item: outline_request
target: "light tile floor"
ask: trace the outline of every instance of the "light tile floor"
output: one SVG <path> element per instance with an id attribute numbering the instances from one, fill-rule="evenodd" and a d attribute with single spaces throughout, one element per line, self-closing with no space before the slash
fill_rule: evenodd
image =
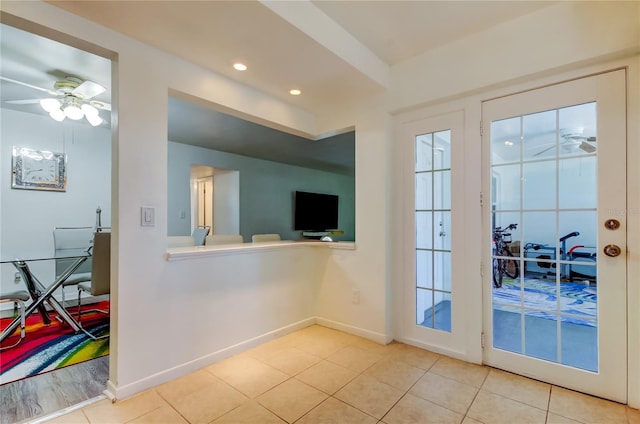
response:
<path id="1" fill-rule="evenodd" d="M 465 424 L 524 423 L 627 423 L 640 424 L 640 412 L 625 406 L 491 368 L 470 364 L 397 342 L 384 346 L 319 325 L 315 325 L 282 337 L 193 373 L 113 404 L 105 399 L 47 422 L 52 423 L 207 423 L 218 424 L 349 423 L 358 424 L 461 423 Z"/>

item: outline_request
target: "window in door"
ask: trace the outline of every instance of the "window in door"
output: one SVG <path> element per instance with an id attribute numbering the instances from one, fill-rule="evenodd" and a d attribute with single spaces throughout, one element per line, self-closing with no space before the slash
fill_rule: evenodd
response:
<path id="1" fill-rule="evenodd" d="M 415 238 L 416 280 L 415 284 L 416 296 L 416 325 L 451 332 L 451 232 L 451 130 L 418 135 L 415 139 Z"/>

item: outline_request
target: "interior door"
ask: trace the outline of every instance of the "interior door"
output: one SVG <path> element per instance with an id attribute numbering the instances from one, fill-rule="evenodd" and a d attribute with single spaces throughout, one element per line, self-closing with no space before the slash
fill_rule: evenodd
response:
<path id="1" fill-rule="evenodd" d="M 483 102 L 482 110 L 483 134 L 483 223 L 485 237 L 483 262 L 484 360 L 488 365 L 587 393 L 625 403 L 627 398 L 626 291 L 626 153 L 626 107 L 625 70 L 617 70 Z"/>
<path id="2" fill-rule="evenodd" d="M 451 194 L 464 192 L 463 166 L 464 154 L 463 112 L 453 112 L 402 124 L 401 138 L 410 149 L 403 167 L 403 177 L 405 181 L 404 206 L 406 250 L 404 256 L 403 316 L 401 329 L 403 341 L 409 343 L 453 356 L 464 357 L 466 343 L 464 315 L 464 285 L 462 269 L 464 269 L 464 196 Z"/>

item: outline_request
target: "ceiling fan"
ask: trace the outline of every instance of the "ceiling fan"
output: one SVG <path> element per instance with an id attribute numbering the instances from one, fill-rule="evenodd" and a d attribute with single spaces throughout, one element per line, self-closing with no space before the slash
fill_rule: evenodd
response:
<path id="1" fill-rule="evenodd" d="M 53 90 L 39 87 L 26 83 L 5 77 L 0 76 L 0 80 L 20 85 L 44 92 L 53 97 L 43 98 L 5 101 L 6 103 L 17 104 L 35 104 L 39 103 L 44 110 L 49 113 L 50 117 L 60 122 L 67 118 L 74 120 L 79 120 L 84 117 L 93 127 L 101 124 L 103 120 L 99 115 L 99 109 L 111 111 L 111 105 L 106 103 L 95 100 L 93 98 L 105 92 L 106 88 L 92 81 L 86 80 L 82 80 L 76 77 L 69 76 L 62 80 L 56 81 L 53 85 Z"/>
<path id="2" fill-rule="evenodd" d="M 562 151 L 571 152 L 579 149 L 587 153 L 592 153 L 596 151 L 596 136 L 584 136 L 581 130 L 576 132 L 569 132 L 561 134 L 562 139 L 560 142 L 559 146 Z M 550 150 L 555 148 L 555 143 L 549 147 L 545 148 L 533 155 L 534 156 L 539 156 Z"/>

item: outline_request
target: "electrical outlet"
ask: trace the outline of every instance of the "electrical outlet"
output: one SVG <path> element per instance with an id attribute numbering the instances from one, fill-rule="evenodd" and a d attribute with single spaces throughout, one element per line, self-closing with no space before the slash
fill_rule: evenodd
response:
<path id="1" fill-rule="evenodd" d="M 352 303 L 355 304 L 359 304 L 360 302 L 360 290 L 358 289 L 352 289 Z"/>

